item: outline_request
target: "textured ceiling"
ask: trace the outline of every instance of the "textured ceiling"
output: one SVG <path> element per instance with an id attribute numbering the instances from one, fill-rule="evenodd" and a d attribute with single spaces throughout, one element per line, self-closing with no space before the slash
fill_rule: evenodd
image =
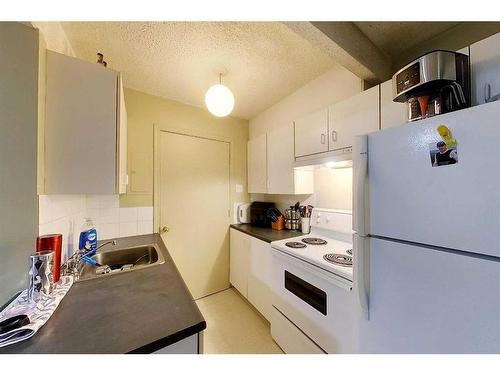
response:
<path id="1" fill-rule="evenodd" d="M 97 51 L 102 52 L 109 67 L 123 73 L 124 86 L 204 108 L 204 95 L 209 86 L 217 82 L 219 71 L 225 71 L 222 81 L 233 91 L 236 101 L 233 116 L 248 119 L 258 114 L 298 88 L 333 67 L 335 62 L 323 52 L 279 22 L 63 22 L 63 27 L 77 56 L 90 61 L 95 61 Z"/>
<path id="2" fill-rule="evenodd" d="M 410 49 L 431 38 L 460 24 L 459 22 L 355 22 L 356 26 L 383 52 L 389 56 L 394 57 L 401 53 Z"/>

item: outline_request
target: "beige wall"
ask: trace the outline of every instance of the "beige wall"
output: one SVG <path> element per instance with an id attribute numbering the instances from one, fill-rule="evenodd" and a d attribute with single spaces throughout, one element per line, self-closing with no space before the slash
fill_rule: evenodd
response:
<path id="1" fill-rule="evenodd" d="M 206 109 L 195 107 L 130 89 L 125 89 L 125 99 L 128 117 L 128 164 L 129 184 L 127 188 L 127 194 L 120 196 L 120 207 L 153 206 L 153 168 L 154 152 L 153 148 L 154 132 L 154 123 L 164 130 L 174 130 L 180 133 L 191 134 L 204 137 L 222 138 L 231 142 L 231 202 L 248 201 L 247 186 L 247 178 L 246 149 L 248 138 L 248 121 L 231 117 L 217 118 L 211 115 Z M 242 184 L 244 188 L 243 193 L 236 193 L 236 184 Z"/>
<path id="2" fill-rule="evenodd" d="M 293 93 L 250 120 L 249 125 L 249 134 L 251 139 L 272 129 L 292 122 L 299 117 L 311 112 L 315 111 L 352 96 L 362 91 L 362 80 L 346 69 L 339 65 L 335 65 L 332 69 L 300 88 Z"/>
<path id="3" fill-rule="evenodd" d="M 60 22 L 31 22 L 32 25 L 39 30 L 43 37 L 45 41 L 47 49 L 63 54 L 70 56 L 75 57 L 74 51 L 68 39 Z"/>

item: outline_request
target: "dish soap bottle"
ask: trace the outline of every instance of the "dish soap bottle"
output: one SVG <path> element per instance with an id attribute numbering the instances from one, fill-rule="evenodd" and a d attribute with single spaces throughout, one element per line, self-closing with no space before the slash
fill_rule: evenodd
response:
<path id="1" fill-rule="evenodd" d="M 83 251 L 87 256 L 91 256 L 95 255 L 97 247 L 97 232 L 94 224 L 91 218 L 86 218 L 81 231 L 79 239 L 79 249 Z"/>

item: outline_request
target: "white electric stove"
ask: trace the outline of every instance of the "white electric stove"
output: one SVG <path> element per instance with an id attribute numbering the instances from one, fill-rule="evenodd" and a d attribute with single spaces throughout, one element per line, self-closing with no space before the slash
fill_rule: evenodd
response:
<path id="1" fill-rule="evenodd" d="M 353 281 L 352 254 L 352 244 L 348 242 L 338 240 L 311 232 L 311 234 L 301 236 L 287 240 L 276 241 L 272 243 L 272 247 L 275 249 L 304 261 L 340 276 L 350 281 Z"/>
<path id="2" fill-rule="evenodd" d="M 356 351 L 357 328 L 356 323 L 356 305 L 353 293 L 352 220 L 352 212 L 346 211 L 323 209 L 314 209 L 311 216 L 311 233 L 285 240 L 271 242 L 273 258 L 273 313 L 271 321 L 271 332 L 274 339 L 286 353 L 352 353 Z"/>

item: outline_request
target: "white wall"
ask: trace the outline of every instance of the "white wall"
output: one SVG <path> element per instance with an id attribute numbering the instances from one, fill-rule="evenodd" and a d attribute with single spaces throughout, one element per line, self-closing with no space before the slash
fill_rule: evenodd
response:
<path id="1" fill-rule="evenodd" d="M 296 118 L 352 96 L 362 91 L 362 80 L 341 66 L 336 64 L 330 71 L 317 78 L 255 117 L 249 121 L 249 131 L 250 139 L 269 131 L 274 128 L 293 122 Z M 317 167 L 314 173 L 314 195 L 281 195 L 251 194 L 251 201 L 271 201 L 276 203 L 280 210 L 299 201 L 303 204 L 310 204 L 316 207 L 352 210 L 352 168 L 340 169 L 333 169 L 322 167 Z"/>
<path id="2" fill-rule="evenodd" d="M 317 207 L 328 208 L 332 208 L 346 210 L 352 210 L 352 168 L 332 169 L 325 167 L 319 167 L 314 171 L 315 185 L 315 203 Z"/>
<path id="3" fill-rule="evenodd" d="M 257 201 L 272 202 L 276 203 L 277 208 L 282 211 L 292 205 L 299 201 L 301 205 L 311 205 L 315 207 L 348 210 L 352 210 L 352 168 L 333 169 L 322 166 L 317 166 L 314 171 L 314 184 L 315 182 L 314 194 L 308 195 L 303 195 L 251 194 L 251 201 Z"/>
<path id="4" fill-rule="evenodd" d="M 296 119 L 306 114 L 320 109 L 334 103 L 352 96 L 362 91 L 362 80 L 346 69 L 339 65 L 335 65 L 334 67 L 319 77 L 308 83 L 293 93 L 272 106 L 249 121 L 249 138 L 251 139 L 270 130 L 292 122 Z"/>

